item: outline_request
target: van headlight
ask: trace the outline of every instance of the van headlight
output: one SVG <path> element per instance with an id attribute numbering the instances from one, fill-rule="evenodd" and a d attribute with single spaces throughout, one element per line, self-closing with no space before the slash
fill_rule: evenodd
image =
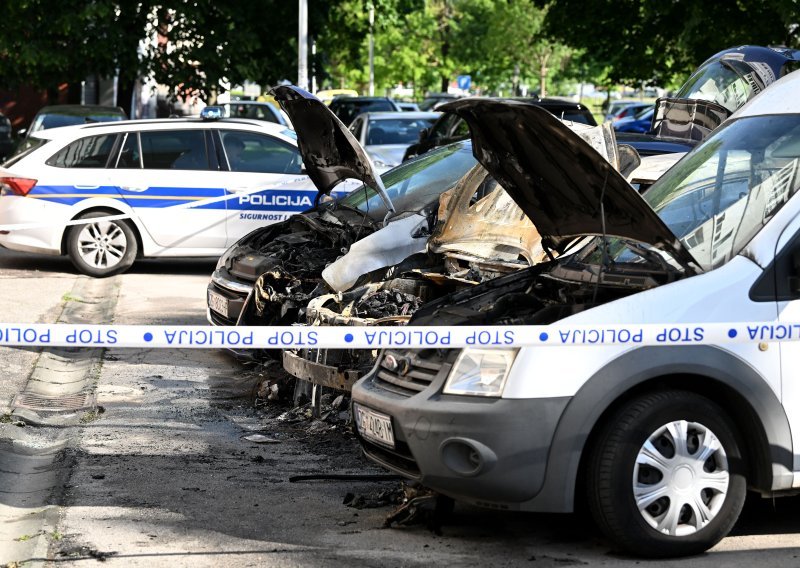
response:
<path id="1" fill-rule="evenodd" d="M 495 397 L 501 396 L 510 370 L 519 349 L 463 349 L 459 355 L 449 375 L 444 387 L 444 394 L 450 394 Z"/>

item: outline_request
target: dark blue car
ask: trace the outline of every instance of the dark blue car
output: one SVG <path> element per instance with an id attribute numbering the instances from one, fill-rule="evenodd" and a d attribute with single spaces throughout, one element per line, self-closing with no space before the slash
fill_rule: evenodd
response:
<path id="1" fill-rule="evenodd" d="M 618 132 L 648 133 L 651 129 L 655 106 L 649 106 L 630 118 L 624 118 L 614 122 L 612 127 Z"/>

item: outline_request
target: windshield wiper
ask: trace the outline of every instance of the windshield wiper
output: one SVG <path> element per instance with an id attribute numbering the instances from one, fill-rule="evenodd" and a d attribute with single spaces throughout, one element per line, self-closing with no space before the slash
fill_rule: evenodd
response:
<path id="1" fill-rule="evenodd" d="M 660 254 L 640 243 L 628 239 L 624 239 L 627 248 L 629 249 L 645 260 L 657 265 L 666 271 L 671 272 L 679 272 L 679 269 L 667 262 Z M 684 266 L 684 269 L 689 268 Z"/>

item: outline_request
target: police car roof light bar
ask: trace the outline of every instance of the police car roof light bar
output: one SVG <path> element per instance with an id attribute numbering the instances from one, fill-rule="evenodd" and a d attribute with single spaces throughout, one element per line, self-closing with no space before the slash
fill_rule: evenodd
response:
<path id="1" fill-rule="evenodd" d="M 207 106 L 201 110 L 200 114 L 200 118 L 207 121 L 218 120 L 222 119 L 225 115 L 223 107 L 217 106 Z"/>

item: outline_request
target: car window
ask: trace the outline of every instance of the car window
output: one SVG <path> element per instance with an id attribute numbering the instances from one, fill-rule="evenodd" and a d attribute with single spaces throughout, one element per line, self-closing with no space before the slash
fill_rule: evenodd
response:
<path id="1" fill-rule="evenodd" d="M 156 131 L 140 133 L 142 161 L 144 169 L 209 170 L 209 164 L 204 131 L 200 130 L 185 130 L 183 131 Z"/>
<path id="2" fill-rule="evenodd" d="M 448 112 L 435 123 L 430 134 L 430 139 L 440 139 L 449 136 L 449 134 L 456 122 L 462 120 L 456 115 Z"/>
<path id="3" fill-rule="evenodd" d="M 331 105 L 331 110 L 347 125 L 357 116 L 362 113 L 371 112 L 396 111 L 395 107 L 390 100 L 361 100 L 353 101 L 346 98 L 340 99 L 336 99 Z"/>
<path id="4" fill-rule="evenodd" d="M 220 134 L 223 146 L 230 170 L 236 172 L 301 174 L 302 160 L 299 151 L 290 145 L 268 136 L 249 132 L 226 130 L 221 130 Z"/>
<path id="5" fill-rule="evenodd" d="M 269 109 L 266 104 L 254 104 L 230 103 L 223 106 L 227 107 L 227 115 L 231 117 L 248 118 L 278 123 L 277 115 Z"/>
<path id="6" fill-rule="evenodd" d="M 48 140 L 39 138 L 34 136 L 30 136 L 25 139 L 18 147 L 13 155 L 9 157 L 6 161 L 2 163 L 2 167 L 10 167 L 45 144 L 49 142 Z"/>
<path id="7" fill-rule="evenodd" d="M 350 125 L 349 129 L 353 136 L 360 141 L 360 134 L 361 126 L 363 123 L 362 119 L 357 119 Z"/>
<path id="8" fill-rule="evenodd" d="M 470 133 L 469 128 L 467 122 L 459 118 L 451 132 L 450 136 L 454 139 L 460 139 L 469 137 Z"/>
<path id="9" fill-rule="evenodd" d="M 452 187 L 477 163 L 471 152 L 471 148 L 463 142 L 441 147 L 416 159 L 405 162 L 382 176 L 386 191 L 398 212 L 421 210 L 444 191 Z M 344 197 L 341 201 L 344 205 L 381 217 L 385 215 L 386 209 L 382 199 L 374 190 L 365 185 Z"/>
<path id="10" fill-rule="evenodd" d="M 117 160 L 117 168 L 127 169 L 132 168 L 142 168 L 141 151 L 139 140 L 138 133 L 126 133 L 120 154 Z"/>
<path id="11" fill-rule="evenodd" d="M 118 134 L 109 134 L 107 135 L 91 136 L 78 139 L 63 148 L 46 161 L 47 165 L 64 168 L 103 168 L 107 165 Z"/>
<path id="12" fill-rule="evenodd" d="M 429 127 L 434 119 L 406 119 L 400 118 L 394 119 L 369 120 L 368 125 L 366 145 L 372 145 L 399 144 L 412 144 L 418 140 L 420 130 Z"/>

